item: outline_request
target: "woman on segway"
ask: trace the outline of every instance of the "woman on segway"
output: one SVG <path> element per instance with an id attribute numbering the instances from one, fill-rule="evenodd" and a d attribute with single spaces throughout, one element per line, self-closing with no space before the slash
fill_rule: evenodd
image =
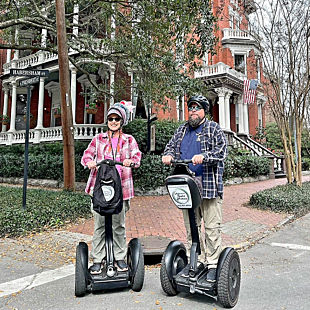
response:
<path id="1" fill-rule="evenodd" d="M 103 133 L 97 134 L 92 140 L 85 151 L 81 160 L 81 164 L 86 168 L 91 169 L 85 191 L 89 195 L 93 194 L 97 171 L 97 163 L 105 159 L 111 159 L 116 161 L 123 162 L 123 166 L 116 166 L 121 179 L 123 194 L 123 210 L 118 214 L 112 214 L 113 245 L 116 268 L 120 271 L 125 271 L 129 269 L 125 260 L 127 250 L 125 228 L 125 213 L 129 210 L 130 204 L 130 200 L 134 195 L 132 173 L 130 167 L 134 165 L 135 169 L 140 166 L 141 154 L 136 141 L 133 136 L 122 133 L 122 127 L 127 124 L 130 114 L 128 108 L 121 102 L 114 105 L 108 110 L 107 119 L 108 131 Z M 100 274 L 105 262 L 105 217 L 96 212 L 93 212 L 94 218 L 94 232 L 92 244 L 92 249 L 90 255 L 93 260 L 93 265 L 89 268 L 90 274 Z"/>

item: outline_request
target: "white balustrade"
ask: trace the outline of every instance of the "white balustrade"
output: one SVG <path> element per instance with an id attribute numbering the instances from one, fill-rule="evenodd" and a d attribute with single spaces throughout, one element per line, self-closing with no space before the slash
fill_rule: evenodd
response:
<path id="1" fill-rule="evenodd" d="M 58 59 L 58 55 L 45 51 L 40 51 L 36 53 L 25 57 L 22 57 L 16 60 L 12 60 L 12 61 L 3 65 L 3 69 L 5 74 L 9 73 L 10 69 L 14 68 L 13 67 L 13 62 L 15 65 L 14 69 L 15 68 L 22 69 L 26 68 L 30 66 L 34 67 L 50 61 Z"/>
<path id="2" fill-rule="evenodd" d="M 29 141 L 37 143 L 44 142 L 61 141 L 63 138 L 62 131 L 62 127 L 52 127 L 40 129 L 39 128 L 40 134 L 39 142 L 35 135 L 37 129 L 31 129 L 29 132 Z M 87 140 L 92 139 L 95 135 L 104 131 L 105 129 L 102 124 L 78 124 L 74 126 L 74 140 Z M 12 133 L 12 137 L 10 141 L 8 132 L 0 132 L 0 145 L 15 144 L 25 143 L 25 130 L 17 131 Z"/>
<path id="3" fill-rule="evenodd" d="M 223 31 L 223 39 L 228 39 L 232 38 L 236 39 L 248 39 L 253 40 L 253 38 L 249 33 L 247 30 L 233 29 L 228 28 L 224 28 Z"/>
<path id="4" fill-rule="evenodd" d="M 210 77 L 217 75 L 224 74 L 229 74 L 243 81 L 245 79 L 245 75 L 233 69 L 229 66 L 222 62 L 220 62 L 213 65 L 201 67 L 203 68 L 199 71 L 196 71 L 194 75 L 195 78 Z"/>

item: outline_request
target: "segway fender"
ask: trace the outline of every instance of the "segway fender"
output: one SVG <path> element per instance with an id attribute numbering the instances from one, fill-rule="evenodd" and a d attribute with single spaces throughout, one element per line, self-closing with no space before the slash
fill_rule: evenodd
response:
<path id="1" fill-rule="evenodd" d="M 130 250 L 131 259 L 132 263 L 132 268 L 133 278 L 135 274 L 138 267 L 139 259 L 139 249 L 141 248 L 141 244 L 138 238 L 134 238 L 132 239 L 131 239 L 128 245 L 128 249 Z"/>
<path id="2" fill-rule="evenodd" d="M 168 277 L 170 281 L 173 281 L 173 263 L 174 259 L 179 251 L 181 250 L 185 251 L 184 252 L 186 256 L 186 249 L 183 243 L 177 240 L 173 240 L 175 241 L 171 241 L 165 251 L 165 264 Z"/>
<path id="3" fill-rule="evenodd" d="M 81 261 L 83 266 L 88 266 L 88 245 L 84 242 L 79 242 L 79 248 L 81 255 Z"/>
<path id="4" fill-rule="evenodd" d="M 227 248 L 223 249 L 221 253 L 218 261 L 217 272 L 217 281 L 220 273 L 221 268 L 222 269 L 224 262 L 226 258 L 231 251 L 235 251 L 235 249 L 231 247 L 225 247 Z"/>

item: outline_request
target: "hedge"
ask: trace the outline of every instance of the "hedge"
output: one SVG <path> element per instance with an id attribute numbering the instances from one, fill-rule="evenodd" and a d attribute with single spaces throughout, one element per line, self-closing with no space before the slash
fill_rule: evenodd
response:
<path id="1" fill-rule="evenodd" d="M 63 225 L 68 221 L 73 221 L 80 217 L 86 217 L 91 216 L 90 207 L 90 198 L 86 194 L 62 191 L 51 191 L 40 189 L 27 189 L 27 202 L 25 210 L 22 207 L 22 188 L 5 186 L 0 186 L 0 237 L 9 236 L 16 236 L 25 234 L 29 232 L 34 232 L 53 227 L 58 227 Z"/>
<path id="2" fill-rule="evenodd" d="M 301 188 L 293 184 L 281 185 L 271 189 L 267 189 L 256 193 L 250 197 L 250 205 L 257 208 L 261 209 L 268 210 L 275 212 L 284 212 L 297 215 L 295 216 L 302 216 L 310 211 L 310 182 L 304 182 Z"/>
<path id="3" fill-rule="evenodd" d="M 171 171 L 169 167 L 164 166 L 161 161 L 161 156 L 167 143 L 180 124 L 179 122 L 165 120 L 161 121 L 156 121 L 156 151 L 152 154 L 146 154 L 147 136 L 147 124 L 145 120 L 141 119 L 136 119 L 128 124 L 123 130 L 136 138 L 140 149 L 143 153 L 141 165 L 140 169 L 134 169 L 134 176 L 135 186 L 143 190 L 154 189 L 164 184 L 164 181 Z M 29 178 L 50 179 L 62 181 L 63 177 L 63 145 L 58 141 L 53 143 L 30 144 L 29 149 Z M 245 177 L 250 176 L 255 177 L 259 175 L 267 175 L 269 172 L 269 161 L 265 158 L 248 156 L 250 155 L 243 151 L 230 150 L 229 155 L 225 162 L 226 166 L 224 174 L 224 180 L 237 177 Z M 24 145 L 14 145 L 12 146 L 0 146 L 0 177 L 22 177 L 24 164 Z M 89 172 L 82 167 L 80 161 L 84 151 L 90 141 L 75 141 L 75 156 L 76 182 L 86 182 L 88 177 Z"/>

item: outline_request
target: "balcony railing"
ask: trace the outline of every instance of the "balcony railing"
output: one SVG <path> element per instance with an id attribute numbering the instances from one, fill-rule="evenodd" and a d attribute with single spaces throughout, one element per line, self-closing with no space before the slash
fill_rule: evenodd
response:
<path id="1" fill-rule="evenodd" d="M 221 39 L 243 39 L 254 40 L 254 39 L 249 33 L 247 30 L 233 29 L 228 28 L 224 28 L 222 31 L 223 31 L 223 38 Z"/>
<path id="2" fill-rule="evenodd" d="M 34 67 L 35 66 L 41 65 L 41 64 L 49 62 L 53 60 L 57 60 L 59 55 L 44 51 L 40 51 L 36 53 L 16 60 L 12 60 L 12 61 L 3 65 L 3 68 L 4 74 L 8 74 L 12 68 L 22 69 L 26 68 L 30 66 Z"/>
<path id="3" fill-rule="evenodd" d="M 245 75 L 233 69 L 227 65 L 221 62 L 220 62 L 213 65 L 203 67 L 200 71 L 195 72 L 195 78 L 210 77 L 221 74 L 229 74 L 243 81 L 245 79 Z"/>
<path id="4" fill-rule="evenodd" d="M 40 129 L 31 129 L 29 132 L 29 142 L 34 143 L 59 141 L 63 140 L 62 127 L 52 127 Z M 89 140 L 93 138 L 97 134 L 103 131 L 105 127 L 101 124 L 97 125 L 98 124 L 78 124 L 74 126 L 74 140 Z M 0 145 L 5 145 L 20 144 L 25 143 L 25 129 L 20 131 L 12 132 L 0 132 Z"/>

